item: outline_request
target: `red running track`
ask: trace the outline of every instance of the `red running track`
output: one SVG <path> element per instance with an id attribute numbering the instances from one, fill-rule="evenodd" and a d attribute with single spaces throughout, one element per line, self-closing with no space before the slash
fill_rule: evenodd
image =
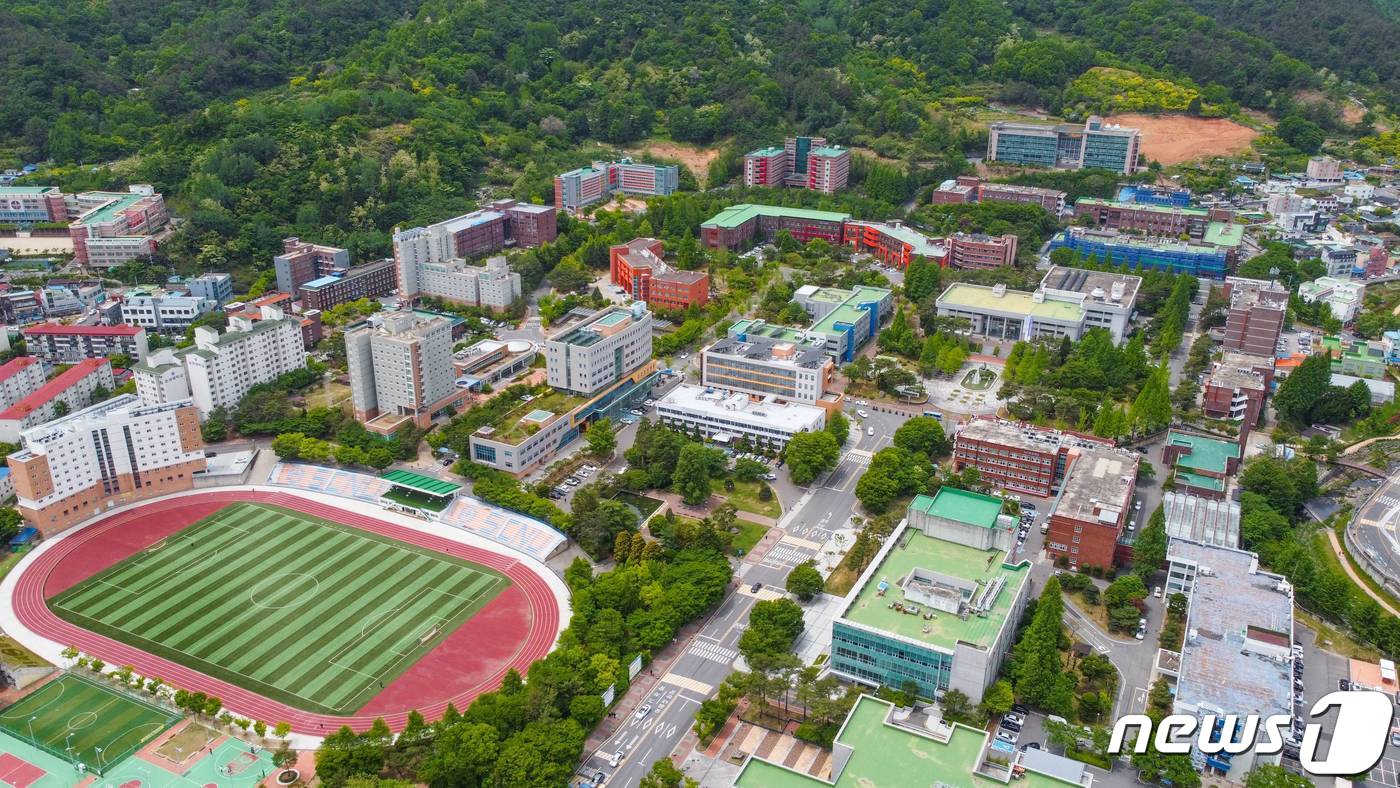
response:
<path id="1" fill-rule="evenodd" d="M 511 557 L 324 504 L 287 492 L 225 491 L 190 495 L 144 505 L 104 518 L 53 544 L 28 565 L 17 580 L 13 601 L 17 617 L 26 628 L 52 641 L 73 646 L 112 665 L 132 665 L 140 675 L 159 676 L 174 687 L 219 697 L 231 711 L 273 724 L 286 720 L 298 734 L 325 735 L 344 725 L 363 731 L 381 716 L 395 731 L 404 727 L 409 710 L 418 709 L 429 721 L 439 718 L 450 702 L 462 710 L 478 695 L 496 688 L 510 668 L 522 672 L 551 650 L 560 621 L 558 600 L 544 579 Z M 225 506 L 237 502 L 260 502 L 284 507 L 481 564 L 505 574 L 514 583 L 351 716 L 322 715 L 298 709 L 64 621 L 49 610 L 45 600 Z"/>

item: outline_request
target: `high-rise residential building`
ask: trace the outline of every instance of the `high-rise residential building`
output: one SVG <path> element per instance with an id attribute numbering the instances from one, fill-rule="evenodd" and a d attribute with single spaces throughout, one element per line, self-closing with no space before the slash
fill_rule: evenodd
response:
<path id="1" fill-rule="evenodd" d="M 796 240 L 804 244 L 819 237 L 832 245 L 840 244 L 844 236 L 844 223 L 850 218 L 849 214 L 827 211 L 753 204 L 737 204 L 724 209 L 701 225 L 701 242 L 706 248 L 737 250 L 750 246 L 757 242 L 770 241 L 782 230 L 787 230 Z"/>
<path id="2" fill-rule="evenodd" d="M 1195 768 L 1211 778 L 1242 784 L 1246 775 L 1262 765 L 1279 765 L 1280 753 L 1265 754 L 1244 736 L 1264 737 L 1263 726 L 1244 728 L 1250 714 L 1262 719 L 1296 714 L 1294 670 L 1294 589 L 1284 576 L 1261 571 L 1257 555 L 1242 550 L 1173 538 L 1168 541 L 1166 596 L 1182 593 L 1187 597 L 1186 636 L 1180 652 L 1172 712 L 1197 718 L 1207 714 L 1217 721 L 1212 740 L 1247 743 L 1243 751 L 1206 753 L 1194 745 L 1190 757 Z M 1224 724 L 1234 724 L 1234 730 L 1222 730 Z"/>
<path id="3" fill-rule="evenodd" d="M 510 270 L 506 257 L 489 258 L 484 267 L 471 265 L 461 258 L 452 258 L 435 261 L 415 261 L 415 256 L 406 256 L 395 261 L 400 298 L 411 299 L 420 296 L 430 296 L 460 304 L 484 306 L 498 310 L 506 309 L 522 296 L 520 275 Z"/>
<path id="4" fill-rule="evenodd" d="M 819 338 L 802 344 L 761 336 L 755 336 L 742 340 L 736 337 L 724 337 L 701 351 L 701 382 L 706 386 L 747 393 L 757 397 L 776 397 L 783 400 L 814 405 L 828 400 L 827 392 L 833 386 L 836 367 L 835 363 L 825 350 L 825 343 Z"/>
<path id="5" fill-rule="evenodd" d="M 140 405 L 136 396 L 127 394 L 110 399 L 25 431 L 21 437 L 22 448 L 7 457 L 18 500 L 17 507 L 25 519 L 47 537 L 115 506 L 193 488 L 194 476 L 206 468 L 198 411 L 190 400 L 145 406 Z"/>
<path id="6" fill-rule="evenodd" d="M 639 303 L 628 309 L 616 307 L 598 313 L 583 323 L 545 342 L 548 383 L 555 388 L 581 395 L 591 395 L 610 386 L 652 358 L 652 315 Z"/>
<path id="7" fill-rule="evenodd" d="M 144 359 L 148 352 L 147 329 L 132 325 L 97 326 L 44 323 L 27 327 L 22 330 L 28 353 L 52 364 L 74 363 L 85 358 L 109 357 L 120 354 L 137 361 Z"/>
<path id="8" fill-rule="evenodd" d="M 366 321 L 347 328 L 345 335 L 347 362 L 356 420 L 366 422 L 381 416 L 419 420 L 432 415 L 434 406 L 455 393 L 451 325 L 448 320 L 436 317 L 424 318 L 410 311 L 395 311 L 384 315 L 377 323 Z"/>
<path id="9" fill-rule="evenodd" d="M 364 298 L 373 299 L 389 294 L 397 287 L 398 279 L 394 260 L 387 258 L 301 283 L 299 288 L 303 310 L 329 310 L 335 306 Z"/>
<path id="10" fill-rule="evenodd" d="M 65 196 L 57 186 L 0 186 L 0 222 L 8 223 L 65 222 L 68 218 Z"/>
<path id="11" fill-rule="evenodd" d="M 744 164 L 744 185 L 748 187 L 784 187 L 788 171 L 788 163 L 787 152 L 782 148 L 768 147 L 752 151 L 745 155 Z"/>
<path id="12" fill-rule="evenodd" d="M 277 307 L 263 306 L 257 322 L 242 314 L 231 314 L 227 331 L 221 334 L 212 327 L 203 326 L 195 328 L 194 345 L 180 350 L 163 349 L 152 353 L 133 369 L 138 393 L 143 403 L 150 405 L 192 398 L 203 419 L 216 408 L 233 408 L 254 385 L 271 381 L 283 374 L 306 367 L 306 357 L 300 319 L 287 316 Z"/>
<path id="13" fill-rule="evenodd" d="M 1018 244 L 1018 236 L 1009 233 L 998 237 L 989 236 L 984 234 L 968 234 L 959 232 L 948 236 L 945 242 L 948 250 L 947 265 L 960 269 L 985 270 L 1014 265 Z"/>
<path id="14" fill-rule="evenodd" d="M 1063 124 L 1055 125 L 1014 122 L 996 122 L 990 125 L 987 160 L 1018 164 L 1027 164 L 1060 169 L 1103 168 L 1129 175 L 1136 170 L 1141 144 L 1139 130 L 1105 123 L 1098 116 L 1091 116 L 1083 127 Z"/>
<path id="15" fill-rule="evenodd" d="M 219 304 L 214 300 L 197 296 L 175 295 L 163 290 L 154 290 L 128 293 L 122 301 L 122 322 L 162 334 L 180 334 L 185 332 L 196 319 L 218 308 Z"/>
<path id="16" fill-rule="evenodd" d="M 110 392 L 115 386 L 112 368 L 107 359 L 85 359 L 75 364 L 4 410 L 0 412 L 0 442 L 17 443 L 23 431 L 47 422 L 66 412 L 71 412 L 88 406 L 100 388 Z"/>
<path id="17" fill-rule="evenodd" d="M 296 237 L 290 237 L 283 240 L 283 252 L 272 259 L 278 290 L 291 295 L 294 299 L 300 297 L 299 289 L 302 284 L 344 271 L 350 267 L 350 255 L 348 250 L 332 246 L 311 244 Z"/>
<path id="18" fill-rule="evenodd" d="M 825 146 L 810 150 L 808 161 L 808 173 L 806 189 L 831 195 L 847 186 L 850 168 L 850 150 L 839 147 Z"/>
<path id="19" fill-rule="evenodd" d="M 1014 521 L 1001 516 L 1002 500 L 945 486 L 934 497 L 918 495 L 909 506 L 906 521 L 891 534 L 863 573 L 831 626 L 830 671 L 839 677 L 871 687 L 912 684 L 920 697 L 935 698 L 956 688 L 976 704 L 996 676 L 1012 644 L 1029 595 L 1030 563 L 1011 563 L 1009 551 L 1014 541 Z"/>
<path id="20" fill-rule="evenodd" d="M 1287 310 L 1290 293 L 1287 288 L 1276 282 L 1227 276 L 1224 293 L 1230 302 L 1225 328 L 1224 347 L 1251 355 L 1271 357 L 1277 355 L 1277 345 Z"/>
<path id="21" fill-rule="evenodd" d="M 555 177 L 555 207 L 561 210 L 576 212 L 596 202 L 608 200 L 615 194 L 650 196 L 664 196 L 674 193 L 678 187 L 679 169 L 678 165 L 654 165 L 635 162 L 628 157 L 615 162 L 594 161 L 591 165 L 566 172 Z"/>
<path id="22" fill-rule="evenodd" d="M 157 245 L 156 235 L 168 224 L 169 216 L 162 196 L 147 185 L 131 185 L 127 193 L 89 192 L 76 195 L 69 207 L 69 216 L 76 212 L 76 219 L 69 224 L 69 233 L 74 245 L 75 260 L 82 265 L 97 268 L 113 267 L 135 259 L 148 257 L 154 253 Z"/>
<path id="23" fill-rule="evenodd" d="M 612 284 L 622 287 L 632 298 L 643 301 L 652 307 L 674 310 L 683 310 L 693 305 L 703 306 L 708 303 L 710 282 L 708 273 L 700 271 L 684 271 L 673 269 L 662 260 L 663 244 L 659 239 L 637 238 L 627 243 L 610 247 L 610 275 Z"/>
<path id="24" fill-rule="evenodd" d="M 191 296 L 215 301 L 220 308 L 233 300 L 233 286 L 231 274 L 225 273 L 205 273 L 188 281 L 187 285 Z"/>
<path id="25" fill-rule="evenodd" d="M 44 385 L 46 378 L 43 364 L 36 358 L 29 356 L 23 356 L 12 359 L 0 367 L 0 408 L 7 409 L 36 391 Z"/>
<path id="26" fill-rule="evenodd" d="M 752 187 L 791 187 L 804 188 L 829 194 L 845 187 L 848 181 L 850 166 L 850 150 L 836 146 L 829 146 L 825 138 L 809 137 L 791 137 L 786 139 L 784 148 L 768 147 L 755 150 L 745 155 L 744 168 L 744 185 Z"/>

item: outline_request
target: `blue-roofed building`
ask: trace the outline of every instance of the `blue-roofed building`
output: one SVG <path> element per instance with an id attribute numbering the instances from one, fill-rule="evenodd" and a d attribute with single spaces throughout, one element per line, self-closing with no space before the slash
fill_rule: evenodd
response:
<path id="1" fill-rule="evenodd" d="M 1172 189 L 1143 184 L 1125 185 L 1120 188 L 1117 199 L 1121 202 L 1128 202 L 1147 205 L 1154 205 L 1166 207 L 1188 207 L 1191 203 L 1191 193 L 1189 189 Z"/>

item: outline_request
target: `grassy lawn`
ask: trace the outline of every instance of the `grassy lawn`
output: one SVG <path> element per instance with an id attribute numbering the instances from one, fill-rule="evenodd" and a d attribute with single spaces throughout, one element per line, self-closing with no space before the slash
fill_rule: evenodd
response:
<path id="1" fill-rule="evenodd" d="M 643 520 L 663 505 L 662 501 L 650 497 L 627 492 L 620 492 L 613 498 L 620 502 L 635 507 L 640 513 Z"/>
<path id="2" fill-rule="evenodd" d="M 1308 627 L 1316 632 L 1319 646 L 1330 652 L 1346 657 L 1375 662 L 1381 655 L 1379 651 L 1369 646 L 1363 645 L 1355 641 L 1346 633 L 1306 611 L 1295 606 L 1294 613 L 1297 622 Z"/>
<path id="3" fill-rule="evenodd" d="M 853 587 L 858 580 L 860 573 L 849 566 L 849 552 L 827 579 L 824 585 L 824 592 L 838 596 L 845 596 Z"/>
<path id="4" fill-rule="evenodd" d="M 737 520 L 738 533 L 734 535 L 732 546 L 746 554 L 760 541 L 769 529 L 765 526 L 742 520 Z"/>
<path id="5" fill-rule="evenodd" d="M 1064 595 L 1083 615 L 1091 620 L 1104 632 L 1110 632 L 1106 607 L 1102 605 L 1089 605 L 1080 593 L 1068 593 Z M 1114 632 L 1113 635 L 1120 636 L 1124 633 Z"/>
<path id="6" fill-rule="evenodd" d="M 766 526 L 736 518 L 735 525 L 737 531 L 730 534 L 730 542 L 731 548 L 742 551 L 746 555 L 770 528 Z M 701 521 L 693 518 L 677 515 L 677 522 L 687 522 L 697 524 Z"/>
<path id="7" fill-rule="evenodd" d="M 396 489 L 390 489 L 384 493 L 383 497 L 407 506 L 435 512 L 439 512 L 446 508 L 451 502 L 452 498 L 437 498 Z"/>
<path id="8" fill-rule="evenodd" d="M 1342 534 L 1338 533 L 1338 541 L 1342 546 L 1343 552 L 1350 567 L 1368 588 L 1395 608 L 1400 609 L 1400 600 L 1373 579 L 1349 552 Z M 1320 551 L 1324 552 L 1333 564 L 1337 563 L 1329 541 L 1323 533 L 1317 536 Z M 1338 564 L 1338 571 L 1343 570 Z"/>
<path id="9" fill-rule="evenodd" d="M 775 493 L 772 499 L 766 502 L 759 500 L 758 494 L 759 486 L 765 482 L 759 481 L 751 482 L 735 481 L 735 489 L 731 492 L 725 492 L 723 479 L 712 479 L 711 488 L 714 494 L 725 498 L 739 510 L 750 512 L 777 520 L 781 517 L 782 510 Z"/>
<path id="10" fill-rule="evenodd" d="M 21 559 L 28 550 L 33 548 L 26 548 L 18 552 L 11 553 L 6 551 L 0 559 L 0 579 L 3 579 L 8 573 Z"/>

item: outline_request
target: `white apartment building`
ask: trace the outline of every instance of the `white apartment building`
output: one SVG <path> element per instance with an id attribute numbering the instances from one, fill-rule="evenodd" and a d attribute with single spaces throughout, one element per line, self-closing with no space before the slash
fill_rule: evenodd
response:
<path id="1" fill-rule="evenodd" d="M 614 307 L 595 314 L 579 325 L 547 341 L 546 352 L 548 383 L 553 387 L 581 395 L 591 395 L 612 384 L 650 360 L 652 355 L 652 316 L 643 303 L 637 301 L 630 308 Z"/>
<path id="2" fill-rule="evenodd" d="M 195 328 L 195 346 L 177 352 L 165 349 L 153 353 L 143 362 L 133 368 L 139 396 L 144 404 L 151 405 L 192 398 L 203 419 L 215 408 L 235 406 L 252 386 L 270 381 L 285 373 L 305 367 L 306 358 L 299 319 L 286 317 L 279 308 L 264 305 L 261 309 L 261 319 L 255 322 L 246 317 L 235 315 L 230 318 L 229 330 L 222 334 L 208 327 Z"/>
<path id="3" fill-rule="evenodd" d="M 496 256 L 488 259 L 485 267 L 470 265 L 463 259 L 427 260 L 414 262 L 406 258 L 399 261 L 400 294 L 405 297 L 428 296 L 468 305 L 477 305 L 503 311 L 522 296 L 520 274 L 510 271 L 505 257 Z"/>
<path id="4" fill-rule="evenodd" d="M 1332 316 L 1344 323 L 1351 323 L 1358 314 L 1362 306 L 1366 283 L 1352 280 L 1348 277 L 1324 276 L 1313 281 L 1300 284 L 1298 288 L 1298 294 L 1303 303 L 1312 303 L 1320 300 L 1328 303 Z"/>
<path id="5" fill-rule="evenodd" d="M 198 412 L 190 400 L 147 406 L 140 405 L 135 395 L 122 395 L 23 432 L 22 449 L 10 454 L 7 460 L 13 478 L 20 513 L 46 537 L 117 505 L 191 488 L 195 474 L 206 469 Z"/>
<path id="6" fill-rule="evenodd" d="M 134 293 L 125 296 L 122 305 L 122 322 L 164 334 L 181 334 L 199 317 L 218 308 L 219 304 L 216 300 L 197 296 L 176 296 L 161 291 Z"/>
<path id="7" fill-rule="evenodd" d="M 43 386 L 46 380 L 43 365 L 38 359 L 31 356 L 20 356 L 0 366 L 0 408 L 9 408 Z"/>
<path id="8" fill-rule="evenodd" d="M 821 408 L 790 402 L 781 403 L 770 400 L 755 400 L 746 394 L 684 384 L 675 388 L 657 402 L 657 415 L 660 422 L 689 431 L 699 428 L 702 433 L 720 443 L 747 437 L 753 442 L 780 448 L 784 446 L 798 433 L 824 429 L 827 412 Z"/>
<path id="9" fill-rule="evenodd" d="M 110 392 L 115 385 L 112 367 L 107 359 L 84 359 L 7 408 L 0 412 L 0 442 L 18 443 L 22 431 L 35 427 L 67 413 L 87 407 L 100 387 Z"/>
<path id="10" fill-rule="evenodd" d="M 417 417 L 424 414 L 436 403 L 450 396 L 455 391 L 450 320 L 438 317 L 424 318 L 410 311 L 397 311 L 385 315 L 377 324 L 367 321 L 348 327 L 345 333 L 347 363 L 356 418 L 363 422 L 383 414 Z"/>

